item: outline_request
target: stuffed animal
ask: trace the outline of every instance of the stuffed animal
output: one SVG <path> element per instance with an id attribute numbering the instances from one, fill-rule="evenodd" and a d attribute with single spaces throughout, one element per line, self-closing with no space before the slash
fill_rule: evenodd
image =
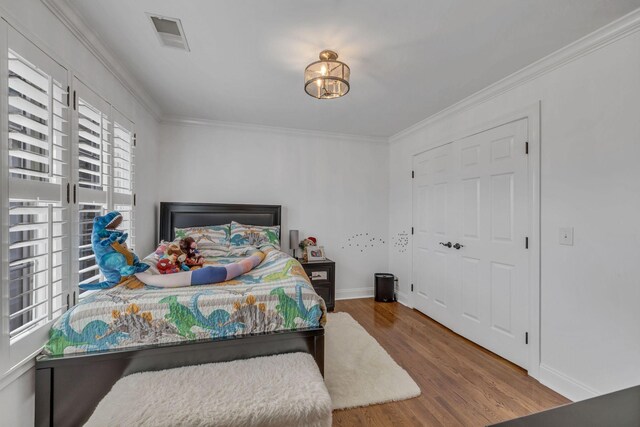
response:
<path id="1" fill-rule="evenodd" d="M 162 241 L 155 251 L 155 255 L 160 258 L 163 257 L 166 251 L 168 243 L 164 241 Z"/>
<path id="2" fill-rule="evenodd" d="M 83 290 L 106 289 L 116 286 L 129 276 L 138 273 L 146 271 L 149 267 L 147 264 L 141 263 L 135 253 L 129 250 L 126 244 L 128 234 L 116 229 L 124 219 L 118 211 L 112 211 L 103 216 L 98 216 L 94 218 L 91 238 L 92 242 L 92 246 L 98 266 L 106 280 L 96 284 L 84 284 L 78 286 Z"/>
<path id="3" fill-rule="evenodd" d="M 300 242 L 299 246 L 303 251 L 305 250 L 307 246 L 316 246 L 317 242 L 317 239 L 314 237 L 308 237 L 306 238 Z"/>
<path id="4" fill-rule="evenodd" d="M 299 245 L 303 252 L 303 261 L 308 261 L 308 255 L 306 249 L 309 246 L 316 246 L 317 244 L 317 239 L 314 237 L 307 237 L 307 238 L 301 241 Z"/>
<path id="5" fill-rule="evenodd" d="M 157 262 L 157 266 L 158 270 L 161 274 L 169 274 L 176 273 L 180 271 L 182 271 L 168 258 L 162 258 Z"/>
<path id="6" fill-rule="evenodd" d="M 179 240 L 179 245 L 182 252 L 186 254 L 185 264 L 192 269 L 196 269 L 202 267 L 204 264 L 205 260 L 203 256 L 199 254 L 196 241 L 191 237 L 187 237 Z"/>
<path id="7" fill-rule="evenodd" d="M 190 271 L 189 267 L 184 263 L 187 257 L 187 255 L 181 250 L 179 244 L 171 243 L 166 246 L 165 255 L 158 261 L 157 266 L 158 269 L 161 274 L 169 274 L 181 271 Z"/>

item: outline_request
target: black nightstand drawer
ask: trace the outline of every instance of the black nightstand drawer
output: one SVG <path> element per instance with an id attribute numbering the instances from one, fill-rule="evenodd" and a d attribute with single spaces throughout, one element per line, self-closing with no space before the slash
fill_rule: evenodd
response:
<path id="1" fill-rule="evenodd" d="M 330 282 L 330 277 L 331 273 L 330 269 L 326 268 L 322 268 L 318 267 L 318 268 L 309 269 L 308 274 L 309 279 L 314 283 L 326 282 Z"/>
<path id="2" fill-rule="evenodd" d="M 322 261 L 302 262 L 301 263 L 315 290 L 324 300 L 329 311 L 333 311 L 335 304 L 335 263 L 330 260 L 326 260 Z"/>

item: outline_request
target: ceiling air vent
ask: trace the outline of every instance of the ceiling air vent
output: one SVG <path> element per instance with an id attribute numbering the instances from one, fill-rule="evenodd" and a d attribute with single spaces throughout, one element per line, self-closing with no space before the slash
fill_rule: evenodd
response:
<path id="1" fill-rule="evenodd" d="M 174 48 L 190 51 L 183 29 L 180 19 L 156 15 L 148 14 L 149 17 L 162 45 Z"/>

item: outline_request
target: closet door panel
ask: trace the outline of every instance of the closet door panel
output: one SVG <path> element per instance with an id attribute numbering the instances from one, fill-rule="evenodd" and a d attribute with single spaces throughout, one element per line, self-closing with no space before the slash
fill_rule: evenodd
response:
<path id="1" fill-rule="evenodd" d="M 451 181 L 452 173 L 455 167 L 451 144 L 422 153 L 414 158 L 414 182 L 413 186 L 414 208 L 414 245 L 413 258 L 416 307 L 438 321 L 449 324 L 454 321 L 451 315 L 453 311 L 451 307 L 457 303 L 455 296 L 459 273 L 459 261 L 448 245 L 457 231 L 458 224 L 455 219 L 457 215 L 455 203 L 455 187 Z"/>
<path id="2" fill-rule="evenodd" d="M 417 226 L 414 238 L 414 284 L 418 285 L 414 297 L 415 307 L 424 313 L 471 340 L 524 367 L 528 360 L 525 342 L 525 336 L 529 313 L 528 300 L 528 257 L 525 245 L 529 225 L 528 208 L 528 163 L 524 148 L 527 134 L 527 120 L 521 120 L 491 129 L 425 152 L 414 157 L 414 222 Z"/>
<path id="3" fill-rule="evenodd" d="M 463 245 L 458 252 L 462 260 L 463 271 L 461 292 L 462 310 L 455 315 L 460 319 L 458 332 L 492 351 L 525 368 L 528 361 L 525 336 L 529 313 L 528 300 L 528 256 L 525 244 L 529 226 L 528 207 L 528 165 L 525 147 L 527 132 L 527 120 L 520 120 L 479 133 L 456 142 L 453 147 L 461 153 L 462 161 L 457 180 L 462 183 L 463 190 L 459 195 L 461 210 L 462 231 L 458 241 Z M 475 152 L 474 162 L 464 160 L 467 151 Z M 472 308 L 477 308 L 475 317 L 468 313 Z M 471 262 L 474 266 L 473 271 L 469 267 Z"/>

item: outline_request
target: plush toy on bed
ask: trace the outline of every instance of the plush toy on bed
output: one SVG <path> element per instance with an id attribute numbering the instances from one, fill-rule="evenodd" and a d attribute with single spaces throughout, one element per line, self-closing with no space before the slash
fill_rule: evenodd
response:
<path id="1" fill-rule="evenodd" d="M 190 269 L 186 264 L 187 254 L 183 252 L 178 244 L 171 243 L 166 246 L 164 255 L 157 263 L 157 268 L 161 274 L 170 274 L 182 271 L 189 271 Z"/>
<path id="2" fill-rule="evenodd" d="M 179 243 L 180 248 L 186 255 L 185 264 L 192 269 L 196 269 L 200 268 L 204 265 L 205 261 L 204 257 L 200 254 L 197 248 L 197 244 L 195 240 L 191 237 L 187 237 L 180 240 Z"/>
<path id="3" fill-rule="evenodd" d="M 92 242 L 92 246 L 97 263 L 106 280 L 96 284 L 84 284 L 78 286 L 83 290 L 106 289 L 113 287 L 120 283 L 129 276 L 146 271 L 150 267 L 140 262 L 137 256 L 126 246 L 126 241 L 128 234 L 116 229 L 124 219 L 118 211 L 112 211 L 103 216 L 98 216 L 94 218 L 91 238 Z"/>

